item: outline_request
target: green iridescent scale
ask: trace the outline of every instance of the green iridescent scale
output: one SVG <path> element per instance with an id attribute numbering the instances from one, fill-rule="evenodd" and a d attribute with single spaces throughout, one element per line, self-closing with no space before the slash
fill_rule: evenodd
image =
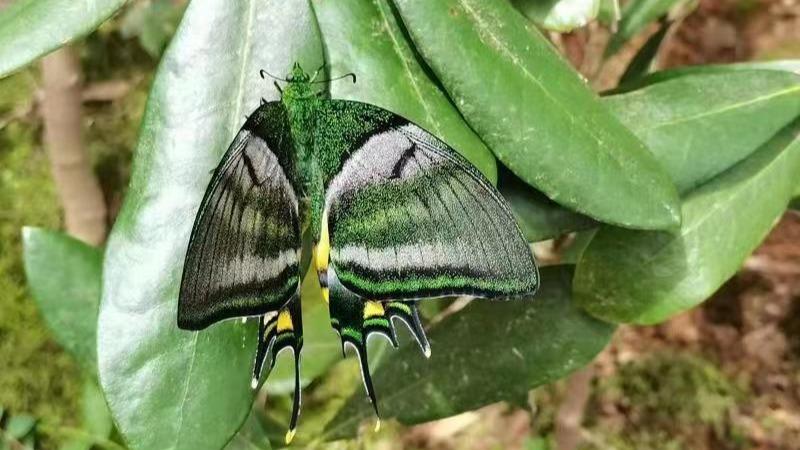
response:
<path id="1" fill-rule="evenodd" d="M 247 120 L 214 172 L 195 220 L 187 251 L 179 296 L 177 324 L 183 329 L 198 330 L 225 319 L 246 316 L 259 316 L 259 341 L 253 373 L 254 389 L 271 369 L 280 350 L 291 349 L 297 371 L 302 350 L 302 329 L 300 281 L 309 270 L 315 270 L 329 306 L 332 327 L 340 334 L 343 350 L 351 346 L 358 356 L 368 396 L 378 414 L 378 404 L 367 364 L 367 341 L 370 335 L 381 334 L 397 345 L 396 324 L 405 323 L 427 357 L 431 351 L 415 306 L 418 299 L 464 295 L 487 298 L 508 298 L 534 293 L 539 283 L 535 260 L 507 205 L 493 186 L 464 158 L 430 133 L 396 114 L 365 103 L 327 99 L 314 90 L 314 80 L 297 65 L 282 89 L 282 101 L 263 103 Z M 293 438 L 301 409 L 299 372 L 295 378 L 294 406 L 287 441 Z"/>

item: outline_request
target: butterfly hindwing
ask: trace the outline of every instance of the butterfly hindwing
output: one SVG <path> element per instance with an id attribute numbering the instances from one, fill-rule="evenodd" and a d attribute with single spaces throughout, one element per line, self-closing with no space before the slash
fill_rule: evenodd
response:
<path id="1" fill-rule="evenodd" d="M 418 299 L 451 295 L 468 295 L 493 298 L 534 293 L 538 285 L 538 272 L 530 249 L 505 201 L 483 175 L 454 150 L 418 126 L 393 114 L 392 119 L 355 144 L 340 170 L 330 182 L 326 194 L 324 219 L 330 236 L 330 261 L 343 285 L 365 299 L 388 300 Z M 352 105 L 364 114 L 391 114 L 379 108 L 359 103 L 335 100 L 330 103 L 343 103 Z"/>
<path id="2" fill-rule="evenodd" d="M 470 295 L 493 298 L 529 294 L 538 287 L 538 273 L 533 256 L 505 201 L 485 177 L 466 160 L 445 144 L 413 123 L 378 107 L 356 102 L 334 100 L 327 103 L 321 115 L 324 120 L 322 134 L 338 129 L 345 139 L 325 139 L 325 156 L 338 158 L 337 171 L 328 180 L 317 255 L 321 284 L 328 289 L 332 327 L 340 334 L 343 347 L 351 346 L 357 353 L 367 394 L 377 414 L 378 407 L 367 362 L 367 339 L 372 334 L 383 334 L 397 347 L 396 325 L 401 322 L 406 324 L 425 355 L 430 357 L 430 346 L 419 318 L 415 300 L 450 295 Z"/>
<path id="3" fill-rule="evenodd" d="M 282 105 L 276 102 L 263 105 L 236 136 L 213 175 L 195 220 L 189 243 L 179 295 L 178 323 L 181 328 L 197 330 L 223 319 L 240 316 L 252 316 L 278 310 L 298 291 L 300 269 L 298 258 L 300 243 L 298 204 L 294 191 L 275 152 L 284 150 L 285 117 Z"/>
<path id="4" fill-rule="evenodd" d="M 328 268 L 327 279 L 330 295 L 330 314 L 332 326 L 341 338 L 343 355 L 348 345 L 354 350 L 358 359 L 365 389 L 376 414 L 379 416 L 378 405 L 368 365 L 368 338 L 374 334 L 381 335 L 387 338 L 395 348 L 399 345 L 396 332 L 396 321 L 404 322 L 417 341 L 426 356 L 430 356 L 430 348 L 419 318 L 415 303 L 398 301 L 384 302 L 363 299 L 349 290 L 341 284 L 334 268 Z"/>
<path id="5" fill-rule="evenodd" d="M 252 387 L 256 389 L 262 376 L 267 376 L 275 366 L 278 354 L 285 350 L 291 351 L 294 361 L 294 389 L 292 413 L 286 438 L 287 443 L 291 441 L 296 429 L 300 411 L 301 401 L 300 370 L 300 354 L 303 343 L 303 335 L 301 305 L 299 296 L 294 296 L 287 305 L 268 317 L 260 316 L 259 324 L 258 347 L 253 372 Z M 262 373 L 265 368 L 267 373 Z"/>

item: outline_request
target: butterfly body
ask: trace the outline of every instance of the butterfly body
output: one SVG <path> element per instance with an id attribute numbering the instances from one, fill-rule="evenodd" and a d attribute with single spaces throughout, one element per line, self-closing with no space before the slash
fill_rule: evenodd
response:
<path id="1" fill-rule="evenodd" d="M 295 388 L 294 408 L 287 441 L 294 433 L 300 406 L 299 363 L 303 340 L 299 282 L 306 273 L 316 274 L 331 313 L 331 325 L 340 335 L 343 347 L 352 347 L 359 356 L 366 389 L 377 414 L 377 404 L 368 369 L 366 341 L 370 334 L 381 334 L 397 345 L 395 324 L 405 323 L 426 356 L 431 352 L 415 307 L 418 299 L 455 295 L 504 298 L 533 293 L 538 285 L 538 274 L 533 257 L 505 201 L 481 173 L 450 147 L 410 121 L 379 107 L 363 103 L 326 98 L 314 89 L 313 79 L 295 65 L 279 102 L 265 102 L 250 115 L 217 167 L 199 209 L 189 242 L 179 298 L 178 326 L 197 331 L 225 318 L 259 316 L 259 344 L 253 371 L 254 388 L 258 385 L 264 367 L 271 369 L 279 352 L 289 348 L 295 356 Z"/>

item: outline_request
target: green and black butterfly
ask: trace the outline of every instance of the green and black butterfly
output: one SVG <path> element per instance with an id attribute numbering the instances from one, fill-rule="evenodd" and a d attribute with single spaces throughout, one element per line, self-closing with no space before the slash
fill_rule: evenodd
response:
<path id="1" fill-rule="evenodd" d="M 327 99 L 313 88 L 314 79 L 296 65 L 286 80 L 280 101 L 264 102 L 246 121 L 215 170 L 196 217 L 188 247 L 179 297 L 177 322 L 181 329 L 199 330 L 224 319 L 246 316 L 259 316 L 259 339 L 253 374 L 253 387 L 257 387 L 264 365 L 269 373 L 280 350 L 291 349 L 295 363 L 295 395 L 287 442 L 294 436 L 300 408 L 299 360 L 303 343 L 300 298 L 300 278 L 314 265 L 325 300 L 329 303 L 331 324 L 341 337 L 343 349 L 351 345 L 359 357 L 364 384 L 377 415 L 378 408 L 367 363 L 367 336 L 381 333 L 397 346 L 395 319 L 406 324 L 427 357 L 431 351 L 417 312 L 416 300 L 453 295 L 500 298 L 532 294 L 538 287 L 538 271 L 532 254 L 504 199 L 478 170 L 439 139 L 402 117 L 378 107 L 359 102 Z"/>

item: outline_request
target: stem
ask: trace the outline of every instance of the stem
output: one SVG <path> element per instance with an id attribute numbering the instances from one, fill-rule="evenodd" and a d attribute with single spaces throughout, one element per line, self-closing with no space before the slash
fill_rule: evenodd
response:
<path id="1" fill-rule="evenodd" d="M 582 441 L 581 427 L 587 403 L 591 392 L 590 384 L 594 374 L 594 367 L 590 365 L 572 374 L 567 380 L 566 396 L 558 410 L 555 422 L 555 431 L 556 449 L 561 450 L 575 450 Z"/>
<path id="2" fill-rule="evenodd" d="M 42 62 L 44 97 L 42 108 L 44 123 L 44 140 L 50 161 L 52 173 L 64 212 L 66 227 L 68 233 L 92 245 L 99 245 L 104 241 L 107 230 L 107 208 L 98 180 L 92 169 L 90 158 L 83 144 L 82 133 L 82 99 L 81 70 L 77 56 L 71 47 L 65 46 L 45 57 Z"/>

